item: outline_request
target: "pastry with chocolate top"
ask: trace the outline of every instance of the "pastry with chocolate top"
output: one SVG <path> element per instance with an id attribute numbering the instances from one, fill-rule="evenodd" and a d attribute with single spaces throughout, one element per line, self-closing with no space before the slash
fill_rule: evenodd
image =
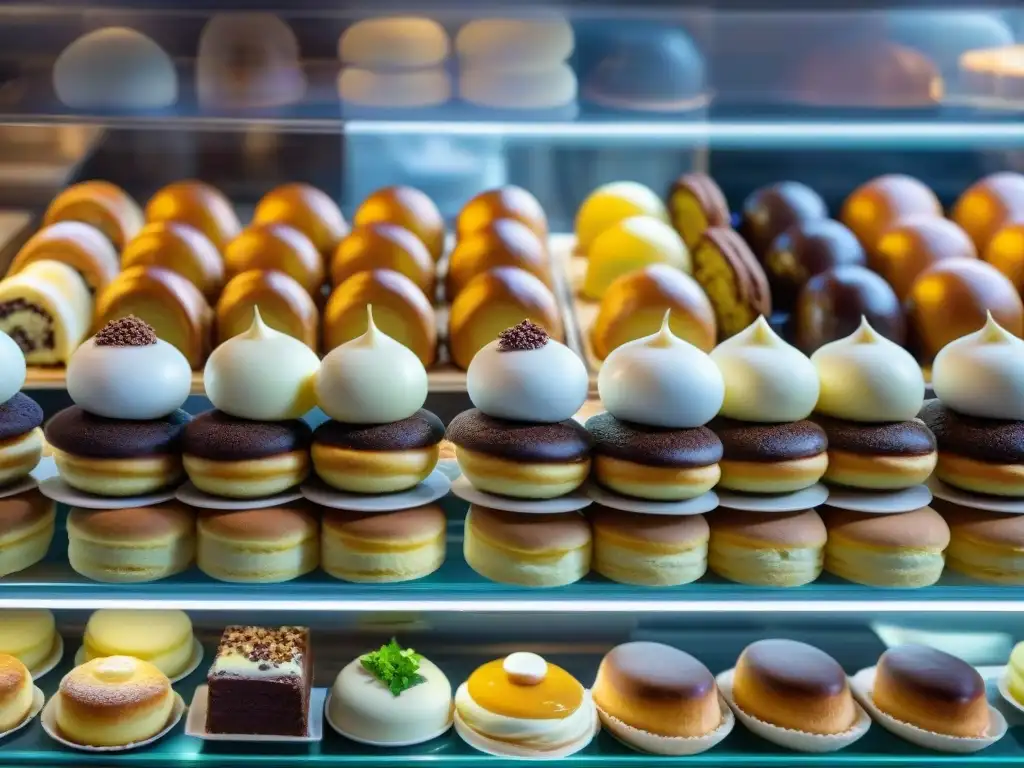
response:
<path id="1" fill-rule="evenodd" d="M 920 367 L 910 354 L 878 333 L 865 318 L 852 336 L 822 346 L 810 358 L 818 373 L 820 392 L 813 419 L 828 435 L 829 459 L 825 480 L 838 485 L 875 490 L 900 490 L 924 483 L 935 467 L 938 456 L 935 439 L 930 430 L 916 418 L 924 401 L 925 382 Z"/>
<path id="2" fill-rule="evenodd" d="M 108 323 L 76 351 L 67 365 L 67 390 L 75 405 L 60 412 L 48 421 L 44 430 L 63 481 L 80 491 L 105 496 L 123 497 L 151 493 L 178 482 L 182 477 L 181 437 L 191 417 L 181 409 L 191 390 L 191 368 L 181 352 L 158 337 L 153 328 L 137 317 L 131 316 Z"/>
<path id="3" fill-rule="evenodd" d="M 671 333 L 667 312 L 659 332 L 620 346 L 605 359 L 598 376 L 598 392 L 607 412 L 590 418 L 585 424 L 594 441 L 594 480 L 613 491 L 627 496 L 662 501 L 679 501 L 699 496 L 713 488 L 720 478 L 721 441 L 706 425 L 722 406 L 725 389 L 720 371 L 705 353 Z"/>
<path id="4" fill-rule="evenodd" d="M 946 519 L 950 532 L 950 541 L 946 556 L 946 565 L 951 570 L 977 580 L 988 583 L 1019 586 L 1024 585 L 1024 562 L 1019 555 L 1024 549 L 1024 515 L 990 512 L 934 498 L 931 505 Z"/>
<path id="5" fill-rule="evenodd" d="M 437 416 L 422 408 L 427 396 L 427 375 L 423 364 L 414 353 L 377 327 L 370 307 L 366 307 L 367 333 L 334 349 L 324 358 L 315 380 L 317 402 L 330 419 L 319 426 L 313 436 L 312 457 L 317 475 L 332 488 L 351 493 L 390 493 L 408 490 L 427 478 L 435 468 L 440 456 L 440 443 L 444 436 L 444 426 Z"/>
<path id="6" fill-rule="evenodd" d="M 216 656 L 207 676 L 209 695 L 206 728 L 209 733 L 250 735 L 307 736 L 309 727 L 309 709 L 313 666 L 309 632 L 305 627 L 287 627 L 273 628 L 234 626 L 225 629 L 217 649 Z"/>
<path id="7" fill-rule="evenodd" d="M 741 236 L 733 230 L 723 227 L 712 227 L 706 231 L 693 253 L 693 275 L 704 289 L 715 311 L 719 339 L 727 339 L 750 325 L 759 315 L 770 316 L 772 309 L 770 288 L 764 269 Z"/>
<path id="8" fill-rule="evenodd" d="M 669 191 L 668 206 L 670 221 L 682 238 L 689 249 L 694 249 L 707 230 L 712 227 L 728 227 L 730 223 L 730 214 L 727 201 L 720 187 L 711 177 L 703 173 L 695 172 L 681 175 L 674 183 Z"/>
<path id="9" fill-rule="evenodd" d="M 24 355 L 15 340 L 0 330 L 0 488 L 19 482 L 33 470 L 42 456 L 43 442 L 41 426 L 44 416 L 42 409 L 36 402 L 19 391 L 26 381 L 26 367 Z"/>
<path id="10" fill-rule="evenodd" d="M 804 184 L 794 181 L 782 181 L 756 190 L 744 200 L 740 230 L 755 254 L 760 258 L 764 258 L 776 237 L 794 225 L 810 221 L 827 218 L 828 210 L 824 201 L 818 193 Z"/>
<path id="11" fill-rule="evenodd" d="M 448 426 L 447 437 L 455 445 L 458 464 L 469 481 L 477 488 L 485 492 L 526 499 L 548 499 L 572 492 L 584 482 L 590 470 L 591 436 L 573 418 L 586 400 L 589 382 L 584 364 L 573 351 L 551 338 L 541 327 L 526 320 L 502 333 L 474 356 L 467 372 L 467 391 L 475 408 L 460 413 Z"/>
<path id="12" fill-rule="evenodd" d="M 201 510 L 198 516 L 196 562 L 201 571 L 215 580 L 231 583 L 266 584 L 287 582 L 317 569 L 320 554 L 319 517 L 306 500 L 297 500 L 277 506 L 226 511 L 214 510 Z"/>
<path id="13" fill-rule="evenodd" d="M 775 309 L 787 311 L 791 310 L 801 289 L 811 277 L 835 267 L 849 265 L 864 266 L 866 262 L 865 252 L 857 239 L 846 226 L 832 219 L 823 218 L 802 222 L 794 225 L 775 238 L 764 257 L 764 266 L 772 291 L 772 301 Z"/>

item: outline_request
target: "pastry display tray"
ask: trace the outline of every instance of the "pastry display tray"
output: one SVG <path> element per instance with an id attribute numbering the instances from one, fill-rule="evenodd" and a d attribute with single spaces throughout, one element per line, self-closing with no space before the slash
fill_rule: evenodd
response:
<path id="1" fill-rule="evenodd" d="M 57 533 L 46 558 L 32 568 L 0 578 L 0 608 L 90 609 L 99 607 L 178 608 L 189 610 L 306 610 L 318 612 L 343 611 L 463 611 L 504 612 L 530 610 L 547 613 L 600 611 L 627 613 L 747 613 L 770 614 L 774 612 L 884 614 L 911 612 L 1019 612 L 1024 602 L 1024 587 L 982 584 L 947 571 L 938 584 L 921 589 L 881 589 L 854 584 L 826 574 L 810 585 L 796 588 L 753 587 L 730 582 L 709 573 L 693 584 L 664 588 L 645 588 L 616 583 L 593 573 L 573 585 L 554 588 L 531 588 L 490 582 L 474 572 L 465 562 L 462 549 L 462 532 L 467 503 L 450 496 L 441 501 L 449 517 L 446 561 L 437 572 L 421 580 L 390 584 L 355 584 L 335 580 L 319 570 L 291 582 L 276 584 L 232 584 L 215 581 L 195 568 L 169 579 L 143 584 L 104 584 L 88 580 L 72 571 L 67 559 L 66 507 L 58 504 Z"/>
<path id="2" fill-rule="evenodd" d="M 405 768 L 411 764 L 429 764 L 473 768 L 493 765 L 496 759 L 470 749 L 453 731 L 433 741 L 411 747 L 392 749 L 375 748 L 351 742 L 325 727 L 323 742 L 308 745 L 223 743 L 205 742 L 185 735 L 182 722 L 166 737 L 144 749 L 116 754 L 81 753 L 60 747 L 46 736 L 38 719 L 0 744 L 0 766 L 136 766 L 140 768 L 157 768 L 163 766 L 245 766 L 309 765 L 344 768 Z M 974 755 L 943 755 L 907 744 L 875 724 L 864 738 L 841 752 L 825 755 L 801 754 L 784 750 L 754 736 L 738 725 L 724 742 L 702 755 L 679 757 L 650 756 L 629 749 L 604 731 L 581 753 L 556 763 L 607 768 L 657 765 L 760 768 L 802 766 L 868 766 L 877 767 L 918 766 L 929 768 L 944 766 L 1024 766 L 1024 729 L 1012 728 L 1000 742 Z M 575 644 L 544 652 L 547 659 L 562 666 L 587 685 L 592 681 L 603 651 Z M 475 667 L 493 657 L 486 655 L 490 649 L 442 652 L 416 645 L 446 672 L 454 687 L 467 678 Z M 60 666 L 38 683 L 48 698 L 53 695 L 63 674 L 70 670 L 71 661 L 68 654 Z M 202 668 L 174 687 L 189 702 L 196 687 L 205 681 L 206 668 Z M 332 675 L 342 668 L 321 660 L 316 667 L 317 684 L 329 685 Z M 1024 716 L 1005 707 L 1012 726 L 1024 724 Z M 321 717 L 323 713 L 311 712 L 311 717 Z M 830 649 L 841 660 L 844 655 Z"/>

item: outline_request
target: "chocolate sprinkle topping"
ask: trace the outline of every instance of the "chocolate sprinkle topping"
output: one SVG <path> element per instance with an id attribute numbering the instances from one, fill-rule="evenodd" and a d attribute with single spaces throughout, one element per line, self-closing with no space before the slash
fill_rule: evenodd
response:
<path id="1" fill-rule="evenodd" d="M 307 640 L 307 629 L 300 627 L 287 626 L 278 628 L 269 628 L 249 626 L 231 626 L 226 629 L 221 639 L 218 654 L 230 651 L 236 652 L 253 662 L 260 662 L 262 670 L 266 664 L 276 666 L 296 660 L 305 652 Z"/>
<path id="2" fill-rule="evenodd" d="M 109 322 L 95 335 L 95 345 L 100 346 L 125 347 L 138 347 L 155 345 L 158 340 L 154 330 L 148 323 L 133 315 Z"/>
<path id="3" fill-rule="evenodd" d="M 525 351 L 541 348 L 547 344 L 549 337 L 543 328 L 529 320 L 525 320 L 517 325 L 507 329 L 499 334 L 498 352 Z"/>

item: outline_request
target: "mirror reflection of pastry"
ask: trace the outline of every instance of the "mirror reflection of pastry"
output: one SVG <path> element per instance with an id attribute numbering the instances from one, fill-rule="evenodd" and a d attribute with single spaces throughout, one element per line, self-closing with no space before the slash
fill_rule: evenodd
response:
<path id="1" fill-rule="evenodd" d="M 344 65 L 379 71 L 411 70 L 435 67 L 444 63 L 448 56 L 450 48 L 448 34 L 440 24 L 432 19 L 409 16 L 394 16 L 364 19 L 347 28 L 338 43 L 338 57 Z"/>

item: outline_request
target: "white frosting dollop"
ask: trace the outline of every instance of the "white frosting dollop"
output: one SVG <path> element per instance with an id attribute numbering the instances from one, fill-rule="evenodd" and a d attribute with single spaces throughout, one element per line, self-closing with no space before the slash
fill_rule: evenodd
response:
<path id="1" fill-rule="evenodd" d="M 21 390 L 26 380 L 26 364 L 24 355 L 20 347 L 7 333 L 0 331 L 0 404 L 5 403 Z"/>
<path id="2" fill-rule="evenodd" d="M 486 345 L 472 359 L 467 371 L 467 392 L 474 406 L 487 415 L 499 419 L 544 423 L 554 423 L 570 419 L 580 410 L 586 400 L 589 382 L 585 365 L 578 355 L 564 345 L 550 338 L 541 346 L 530 349 L 504 349 L 500 338 Z"/>
<path id="3" fill-rule="evenodd" d="M 925 383 L 920 366 L 908 352 L 873 329 L 863 317 L 859 329 L 849 336 L 822 346 L 810 358 L 818 373 L 820 390 L 816 411 L 826 416 L 858 422 L 899 422 L 914 419 L 924 403 Z"/>
<path id="4" fill-rule="evenodd" d="M 421 361 L 412 351 L 377 328 L 373 320 L 371 307 L 367 305 L 368 329 L 363 335 L 337 347 L 324 358 L 315 385 L 318 404 L 330 418 L 344 423 L 363 424 L 382 424 L 395 422 L 411 417 L 422 407 L 426 400 L 428 389 L 427 373 Z"/>
<path id="5" fill-rule="evenodd" d="M 598 377 L 598 389 L 603 405 L 617 419 L 656 427 L 682 429 L 703 426 L 719 412 L 725 397 L 725 387 L 722 375 L 710 357 L 699 349 L 674 335 L 669 326 L 669 313 L 666 313 L 661 329 L 656 333 L 625 344 L 612 351 L 601 366 Z"/>
<path id="6" fill-rule="evenodd" d="M 181 352 L 171 344 L 159 339 L 153 344 L 137 346 L 98 345 L 95 335 L 78 348 L 69 359 L 66 372 L 66 385 L 70 398 L 85 411 L 101 417 L 128 420 L 154 420 L 166 417 L 183 405 L 191 390 L 192 372 L 190 364 Z"/>
<path id="7" fill-rule="evenodd" d="M 547 663 L 540 655 L 529 652 L 515 652 L 504 658 L 503 669 L 511 681 L 520 685 L 538 685 L 546 678 L 548 668 Z"/>
<path id="8" fill-rule="evenodd" d="M 314 380 L 321 363 L 316 353 L 299 340 L 271 328 L 264 323 L 257 307 L 251 326 L 247 331 L 224 342 L 211 353 L 204 369 L 204 384 L 207 396 L 215 408 L 237 418 L 259 421 L 278 421 L 299 418 L 315 406 Z"/>
<path id="9" fill-rule="evenodd" d="M 743 331 L 718 345 L 709 355 L 718 368 L 724 380 L 725 394 L 720 414 L 726 417 L 748 422 L 777 423 L 794 422 L 807 418 L 815 408 L 819 394 L 819 382 L 815 367 L 805 355 L 781 339 L 771 328 L 762 315 Z"/>
<path id="10" fill-rule="evenodd" d="M 952 341 L 939 351 L 932 366 L 932 383 L 936 396 L 949 408 L 956 412 L 973 417 L 1024 421 L 1024 341 L 1000 326 L 989 312 L 986 324 L 981 330 Z"/>

